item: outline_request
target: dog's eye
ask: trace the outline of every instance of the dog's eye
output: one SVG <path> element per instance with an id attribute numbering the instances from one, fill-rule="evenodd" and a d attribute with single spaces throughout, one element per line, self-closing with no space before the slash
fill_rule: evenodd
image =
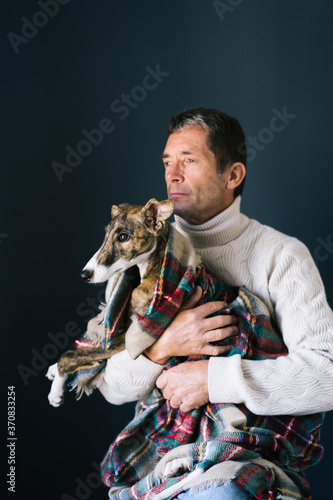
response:
<path id="1" fill-rule="evenodd" d="M 127 242 L 130 238 L 130 236 L 128 234 L 124 233 L 120 233 L 117 237 L 118 241 L 122 243 L 125 242 Z"/>

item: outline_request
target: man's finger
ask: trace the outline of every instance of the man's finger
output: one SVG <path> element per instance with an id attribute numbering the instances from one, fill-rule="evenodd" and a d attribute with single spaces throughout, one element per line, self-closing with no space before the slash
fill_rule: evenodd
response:
<path id="1" fill-rule="evenodd" d="M 197 408 L 201 407 L 199 405 L 197 406 L 186 401 L 187 402 L 182 402 L 179 407 L 180 410 L 185 413 L 190 411 L 196 408 Z"/>
<path id="2" fill-rule="evenodd" d="M 204 318 L 202 322 L 203 330 L 207 332 L 211 330 L 214 330 L 220 328 L 228 327 L 234 325 L 236 325 L 238 321 L 236 316 L 228 314 L 220 314 L 215 316 L 207 318 Z"/>
<path id="3" fill-rule="evenodd" d="M 203 319 L 224 309 L 227 307 L 227 303 L 222 301 L 212 301 L 201 305 L 195 308 L 193 312 L 195 315 L 196 319 Z M 221 316 L 220 314 L 219 316 L 215 316 L 212 318 L 208 318 L 213 320 L 213 322 L 217 322 L 215 327 L 222 326 L 218 324 L 219 319 L 213 319 L 216 318 L 220 318 Z M 229 315 L 224 315 L 227 316 L 231 316 Z"/>
<path id="4" fill-rule="evenodd" d="M 230 344 L 221 346 L 215 345 L 207 345 L 204 349 L 204 353 L 205 355 L 214 356 L 219 356 L 228 354 L 232 349 L 233 349 L 234 345 L 228 345 Z"/>
<path id="5" fill-rule="evenodd" d="M 163 388 L 163 397 L 167 400 L 171 400 L 174 395 L 173 391 L 170 389 L 168 389 L 168 385 L 164 390 Z"/>
<path id="6" fill-rule="evenodd" d="M 171 397 L 170 401 L 170 405 L 174 408 L 179 408 L 182 403 L 182 401 L 177 399 L 177 398 L 173 396 L 174 397 Z"/>
<path id="7" fill-rule="evenodd" d="M 235 325 L 231 325 L 223 328 L 220 328 L 212 330 L 206 331 L 204 335 L 204 341 L 207 343 L 214 342 L 227 339 L 227 338 L 232 337 L 238 334 L 239 332 L 238 327 Z"/>
<path id="8" fill-rule="evenodd" d="M 163 389 L 167 384 L 167 375 L 166 371 L 163 371 L 159 377 L 158 377 L 156 381 L 156 385 L 159 389 Z"/>

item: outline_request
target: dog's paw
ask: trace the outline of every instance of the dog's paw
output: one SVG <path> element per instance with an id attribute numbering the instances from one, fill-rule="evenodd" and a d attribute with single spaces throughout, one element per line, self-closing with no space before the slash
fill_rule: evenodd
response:
<path id="1" fill-rule="evenodd" d="M 183 458 L 178 458 L 168 462 L 164 470 L 163 475 L 164 478 L 175 477 L 173 476 L 179 475 L 189 470 L 191 465 L 191 462 L 189 458 L 181 457 Z"/>
<path id="2" fill-rule="evenodd" d="M 157 494 L 153 497 L 157 500 L 166 500 L 172 498 L 175 493 L 178 493 L 190 487 L 190 486 L 194 479 L 205 471 L 203 468 L 197 468 L 188 474 L 188 476 Z M 183 458 L 175 459 L 170 462 L 170 470 L 176 468 L 179 470 L 184 467 L 189 463 L 189 459 Z"/>
<path id="3" fill-rule="evenodd" d="M 63 404 L 64 400 L 64 391 L 60 393 L 61 392 L 56 392 L 51 390 L 51 391 L 48 396 L 49 403 L 54 407 L 58 407 Z"/>
<path id="4" fill-rule="evenodd" d="M 49 367 L 47 372 L 45 376 L 50 380 L 54 380 L 58 372 L 57 366 L 57 362 Z"/>
<path id="5" fill-rule="evenodd" d="M 51 365 L 46 375 L 52 382 L 51 389 L 48 398 L 50 404 L 55 407 L 59 407 L 64 401 L 65 394 L 66 388 L 66 383 L 67 375 L 60 376 L 58 369 L 57 364 L 53 364 L 55 365 Z"/>

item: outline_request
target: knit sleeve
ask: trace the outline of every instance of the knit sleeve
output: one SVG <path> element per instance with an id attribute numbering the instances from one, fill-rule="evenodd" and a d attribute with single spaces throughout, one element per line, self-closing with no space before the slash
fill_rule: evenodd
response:
<path id="1" fill-rule="evenodd" d="M 288 348 L 288 355 L 274 360 L 246 360 L 237 355 L 224 358 L 211 358 L 209 362 L 209 392 L 211 402 L 223 402 L 244 403 L 255 414 L 275 415 L 279 414 L 304 415 L 333 409 L 333 313 L 327 303 L 323 285 L 319 273 L 307 248 L 297 240 L 290 238 L 286 244 L 281 248 L 281 252 L 276 252 L 268 284 L 271 301 L 275 309 L 275 320 L 283 336 L 284 341 Z"/>
<path id="2" fill-rule="evenodd" d="M 104 375 L 103 382 L 98 387 L 101 392 L 108 402 L 118 405 L 132 401 L 136 401 L 143 398 L 151 392 L 155 386 L 155 381 L 162 371 L 165 365 L 157 364 L 151 361 L 143 355 L 133 360 L 126 349 L 114 355 L 108 360 Z"/>

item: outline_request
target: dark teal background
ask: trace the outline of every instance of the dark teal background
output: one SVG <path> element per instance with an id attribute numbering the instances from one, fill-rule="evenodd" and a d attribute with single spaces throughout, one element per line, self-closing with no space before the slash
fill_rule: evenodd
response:
<path id="1" fill-rule="evenodd" d="M 82 331 L 93 310 L 87 301 L 95 298 L 100 288 L 84 284 L 78 276 L 82 267 L 100 245 L 112 204 L 123 202 L 144 203 L 151 197 L 166 198 L 161 157 L 166 138 L 166 128 L 169 117 L 183 108 L 201 106 L 218 108 L 238 118 L 244 127 L 246 138 L 259 137 L 259 146 L 252 150 L 242 208 L 247 215 L 302 240 L 315 258 L 326 287 L 329 303 L 333 305 L 332 200 L 332 94 L 333 82 L 332 55 L 332 5 L 331 1 L 283 0 L 224 1 L 229 8 L 218 13 L 212 1 L 67 1 L 54 17 L 36 16 L 42 10 L 35 0 L 14 0 L 1 3 L 1 112 L 0 243 L 2 318 L 2 365 L 4 369 L 2 400 L 6 400 L 6 386 L 16 384 L 17 413 L 16 482 L 17 498 L 51 499 L 82 498 L 107 499 L 107 491 L 92 484 L 93 462 L 99 462 L 113 439 L 131 417 L 134 405 L 111 406 L 97 393 L 76 402 L 70 393 L 63 407 L 56 409 L 49 406 L 47 399 L 50 384 L 44 376 L 43 362 L 24 382 L 17 369 L 20 364 L 32 369 L 33 352 L 42 353 L 51 342 L 49 334 L 64 331 L 69 322 L 75 322 Z M 53 162 L 65 163 L 66 145 L 75 148 L 84 138 L 83 129 L 91 131 L 105 118 L 111 119 L 115 128 L 59 182 L 52 166 Z M 331 430 L 333 419 L 328 413 L 322 436 L 326 451 L 323 461 L 307 473 L 313 488 L 313 500 L 333 498 L 330 477 L 333 460 Z M 11 32 L 22 37 L 23 17 L 44 24 L 14 50 L 7 35 Z M 145 97 L 138 89 L 147 73 L 147 66 L 167 74 Z M 266 132 L 275 110 L 282 111 L 296 116 L 279 132 Z M 133 93 L 139 98 L 127 111 L 112 111 L 109 106 L 123 95 Z M 49 351 L 49 363 L 56 362 L 61 351 L 53 345 L 54 352 Z M 76 491 L 78 478 L 91 489 Z M 5 419 L 1 433 L 7 433 Z"/>

